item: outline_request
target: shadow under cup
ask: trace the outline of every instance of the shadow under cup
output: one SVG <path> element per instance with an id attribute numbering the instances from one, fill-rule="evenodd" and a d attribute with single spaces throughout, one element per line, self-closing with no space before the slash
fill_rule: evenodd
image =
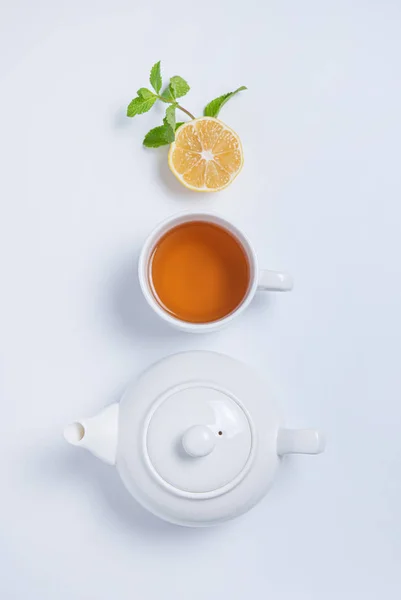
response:
<path id="1" fill-rule="evenodd" d="M 191 216 L 190 218 L 173 220 L 157 231 L 151 242 L 146 259 L 146 280 L 153 300 L 166 315 L 182 323 L 201 325 L 218 322 L 231 315 L 243 304 L 251 289 L 252 273 L 252 256 L 250 251 L 242 240 L 242 235 L 230 224 L 221 219 L 203 215 Z"/>

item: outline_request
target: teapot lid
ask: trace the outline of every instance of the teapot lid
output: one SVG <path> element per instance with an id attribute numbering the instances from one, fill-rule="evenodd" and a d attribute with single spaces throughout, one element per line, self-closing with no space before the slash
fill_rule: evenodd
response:
<path id="1" fill-rule="evenodd" d="M 187 383 L 183 383 L 165 392 L 152 407 L 147 419 L 144 434 L 144 456 L 150 470 L 160 484 L 169 488 L 171 492 L 186 497 L 210 497 L 225 493 L 239 483 L 251 466 L 254 446 L 254 429 L 250 416 L 241 402 L 232 392 L 217 385 L 213 382 L 193 381 Z"/>

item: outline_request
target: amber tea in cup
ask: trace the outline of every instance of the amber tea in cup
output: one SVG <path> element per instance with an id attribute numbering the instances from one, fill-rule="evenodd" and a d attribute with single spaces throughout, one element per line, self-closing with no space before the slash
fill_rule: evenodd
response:
<path id="1" fill-rule="evenodd" d="M 162 308 L 175 318 L 191 323 L 210 323 L 226 317 L 238 308 L 246 296 L 250 285 L 250 267 L 247 254 L 241 243 L 231 232 L 217 224 L 205 221 L 188 221 L 171 228 L 157 241 L 150 256 L 148 277 L 154 297 Z"/>

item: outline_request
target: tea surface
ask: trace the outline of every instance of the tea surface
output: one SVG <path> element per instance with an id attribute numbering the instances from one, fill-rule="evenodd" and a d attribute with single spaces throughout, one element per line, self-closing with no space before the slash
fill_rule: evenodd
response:
<path id="1" fill-rule="evenodd" d="M 157 301 L 168 313 L 181 320 L 194 323 L 204 323 L 216 321 L 232 313 L 241 303 L 247 293 L 250 277 L 250 270 L 247 255 L 241 244 L 229 231 L 217 225 L 202 221 L 194 221 L 181 224 L 173 228 L 160 238 L 152 253 L 149 269 L 149 276 L 152 289 Z"/>

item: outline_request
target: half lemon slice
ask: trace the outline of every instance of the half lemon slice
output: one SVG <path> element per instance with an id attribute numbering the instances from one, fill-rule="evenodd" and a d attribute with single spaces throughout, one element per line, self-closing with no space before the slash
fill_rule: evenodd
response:
<path id="1" fill-rule="evenodd" d="M 240 140 L 236 133 L 219 120 L 211 117 L 202 117 L 183 124 L 176 130 L 175 141 L 171 144 L 168 156 L 169 167 L 180 182 L 189 189 L 196 191 L 209 192 L 219 191 L 230 185 L 240 171 L 243 165 L 243 152 Z"/>

